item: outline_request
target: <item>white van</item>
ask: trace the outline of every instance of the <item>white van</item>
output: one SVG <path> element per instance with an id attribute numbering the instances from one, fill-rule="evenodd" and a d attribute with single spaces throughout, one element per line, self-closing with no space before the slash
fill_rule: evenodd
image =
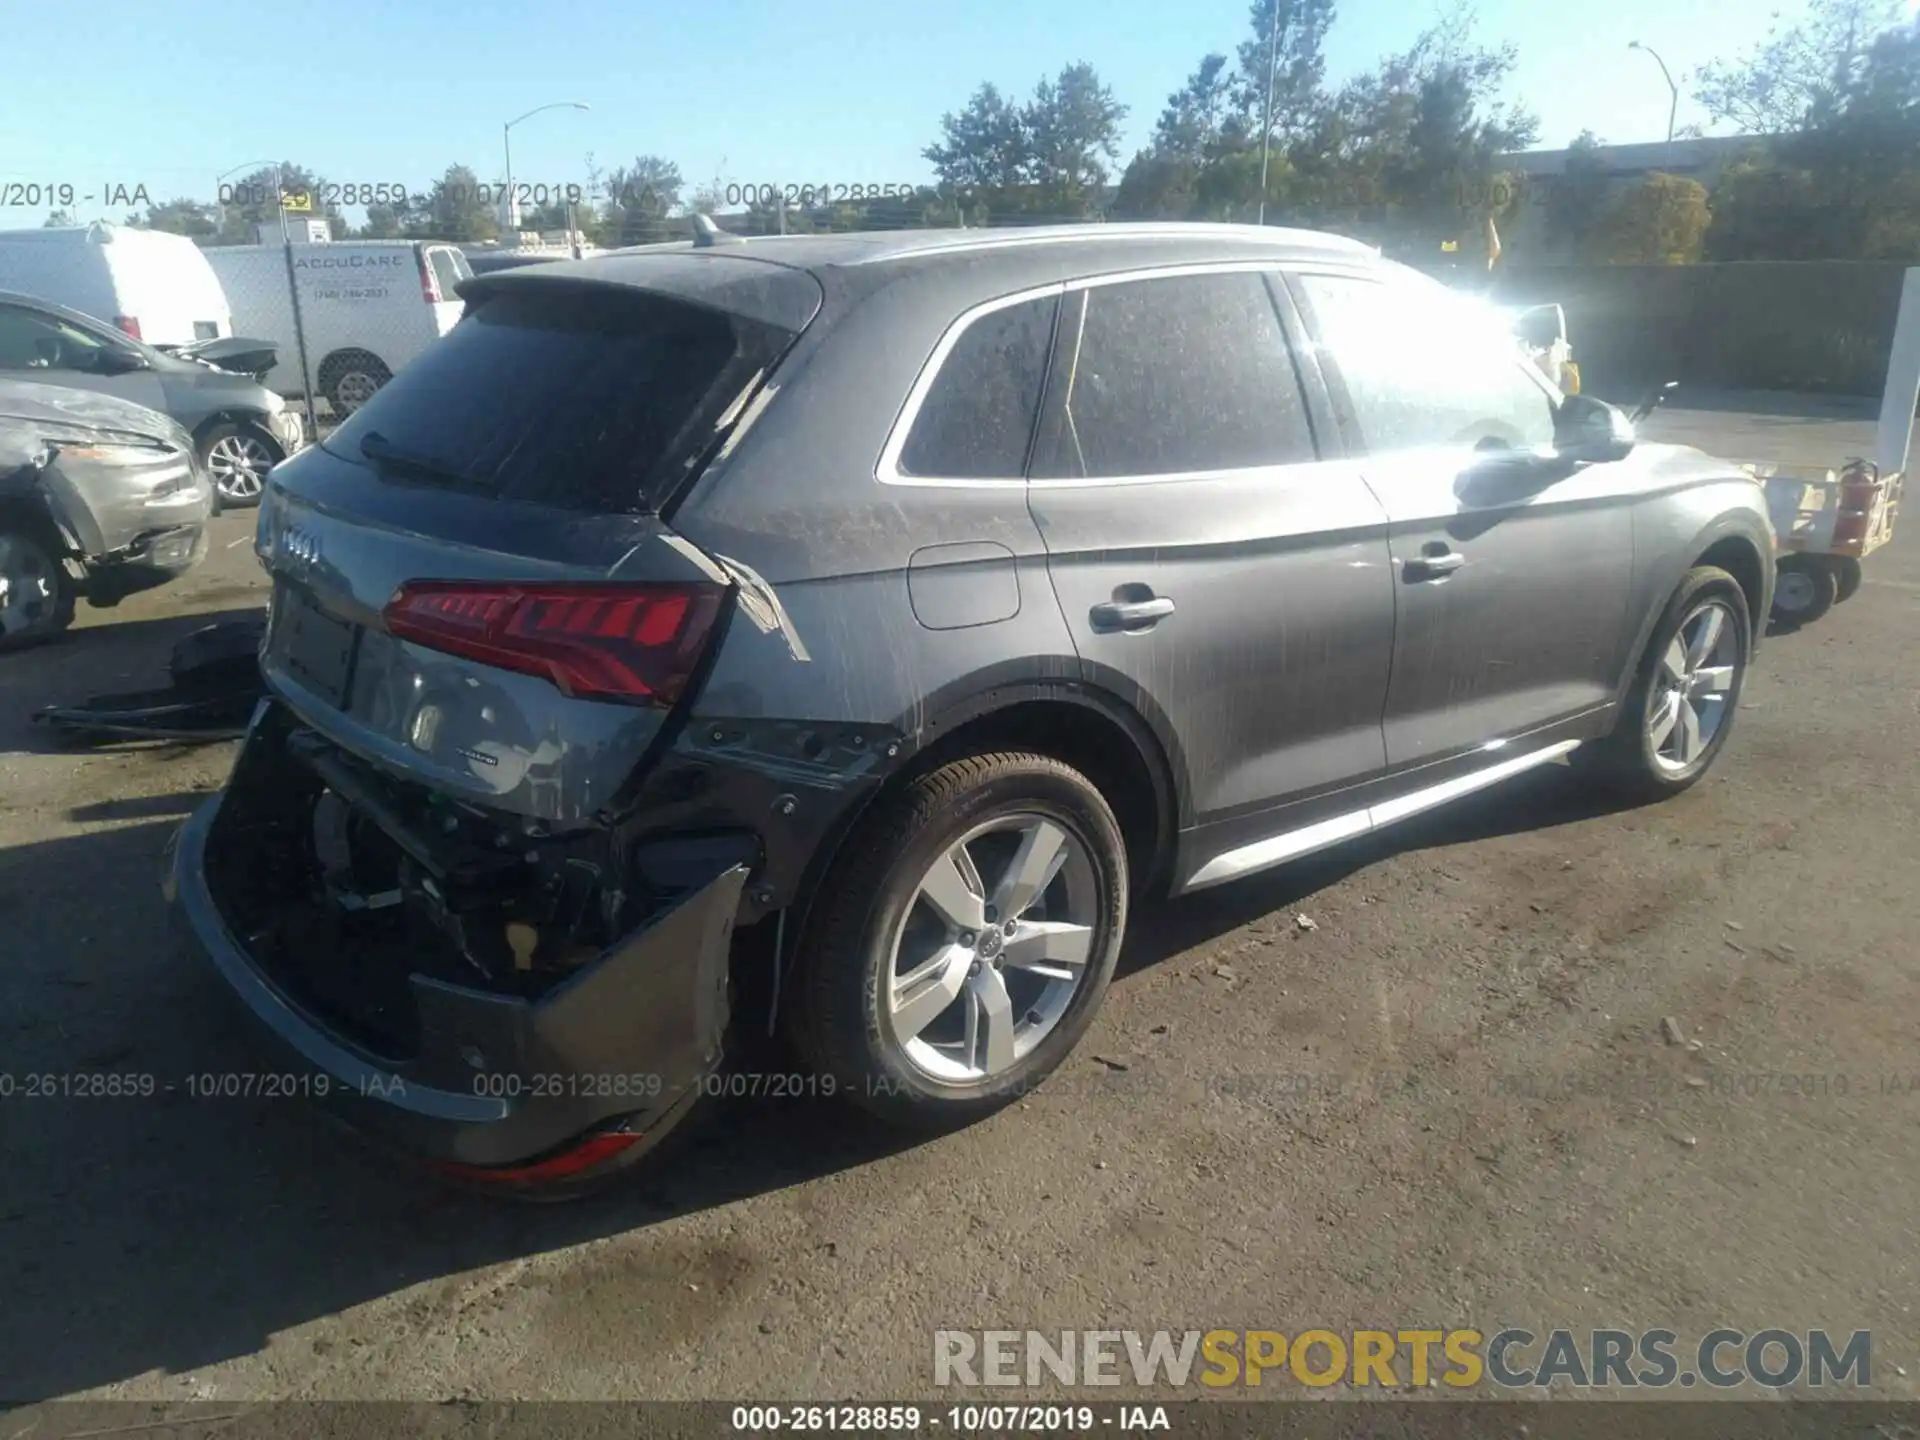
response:
<path id="1" fill-rule="evenodd" d="M 459 248 L 449 243 L 393 241 L 330 241 L 292 244 L 291 249 L 312 383 L 338 416 L 357 408 L 409 361 L 450 330 L 464 312 L 453 287 L 474 273 Z M 204 253 L 232 305 L 234 322 L 247 337 L 273 341 L 279 348 L 280 362 L 267 381 L 288 396 L 299 394 L 302 382 L 287 271 L 288 248 L 277 243 L 207 248 Z"/>
<path id="2" fill-rule="evenodd" d="M 118 327 L 131 337 L 159 346 L 181 345 L 234 335 L 229 308 L 220 283 L 198 247 L 187 237 L 99 222 L 87 226 L 0 231 L 0 288 L 54 302 Z"/>

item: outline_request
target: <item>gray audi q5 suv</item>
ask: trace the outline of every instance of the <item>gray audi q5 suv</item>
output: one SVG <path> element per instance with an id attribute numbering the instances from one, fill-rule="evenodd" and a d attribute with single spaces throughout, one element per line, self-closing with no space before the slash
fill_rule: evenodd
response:
<path id="1" fill-rule="evenodd" d="M 292 1075 L 363 1128 L 470 1181 L 551 1192 L 584 1185 L 637 1158 L 712 1090 L 731 1024 L 780 1025 L 818 1084 L 894 1121 L 937 1128 L 988 1113 L 1043 1079 L 1077 1043 L 1103 998 L 1134 904 L 1235 880 L 1561 758 L 1650 798 L 1692 785 L 1724 748 L 1770 598 L 1772 537 L 1756 483 L 1693 449 L 1636 443 L 1628 418 L 1591 397 L 1561 397 L 1518 352 L 1497 315 L 1351 241 L 1276 228 L 1108 225 L 1089 228 L 702 240 L 474 278 L 463 322 L 318 446 L 273 469 L 259 519 L 257 550 L 274 578 L 261 704 L 229 782 L 175 837 L 167 883 L 186 926 Z"/>

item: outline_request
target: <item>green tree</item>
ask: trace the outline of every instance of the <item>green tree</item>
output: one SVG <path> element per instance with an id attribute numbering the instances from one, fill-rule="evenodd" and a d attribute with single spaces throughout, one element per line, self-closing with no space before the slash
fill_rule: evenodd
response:
<path id="1" fill-rule="evenodd" d="M 1695 97 L 1716 121 L 1731 123 L 1741 134 L 1778 135 L 1800 130 L 1819 109 L 1830 107 L 1859 80 L 1875 38 L 1900 22 L 1901 8 L 1897 0 L 1814 0 L 1805 19 L 1788 26 L 1776 21 L 1766 38 L 1745 56 L 1702 66 L 1692 77 Z"/>
<path id="2" fill-rule="evenodd" d="M 1713 196 L 1714 224 L 1708 235 L 1707 254 L 1712 259 L 1851 259 L 1920 260 L 1920 91 L 1920 18 L 1875 36 L 1858 65 L 1810 106 L 1803 125 L 1793 134 L 1755 146 L 1752 155 L 1723 173 Z"/>
<path id="3" fill-rule="evenodd" d="M 1547 181 L 1543 204 L 1547 246 L 1560 253 L 1575 257 L 1584 255 L 1608 206 L 1610 184 L 1603 144 L 1590 130 L 1583 130 L 1569 146 L 1563 172 Z"/>
<path id="4" fill-rule="evenodd" d="M 601 221 L 609 242 L 621 246 L 654 243 L 671 238 L 673 231 L 667 220 L 680 209 L 685 181 L 677 165 L 657 155 L 637 155 L 630 165 L 617 167 L 608 174 Z"/>
<path id="5" fill-rule="evenodd" d="M 1289 219 L 1363 233 L 1416 257 L 1436 256 L 1445 242 L 1481 244 L 1488 220 L 1507 219 L 1519 202 L 1518 178 L 1503 170 L 1499 157 L 1533 143 L 1539 129 L 1532 115 L 1499 99 L 1517 60 L 1512 46 L 1486 48 L 1474 42 L 1472 13 L 1461 9 L 1419 37 L 1407 53 L 1391 56 L 1347 84 L 1320 109 L 1306 138 L 1290 147 Z"/>
<path id="6" fill-rule="evenodd" d="M 216 239 L 221 229 L 221 214 L 218 206 L 186 198 L 179 198 L 149 207 L 139 223 L 142 228 L 182 235 L 203 243 Z"/>
<path id="7" fill-rule="evenodd" d="M 1231 128 L 1237 126 L 1233 77 L 1227 70 L 1227 56 L 1213 52 L 1204 57 L 1193 75 L 1168 100 L 1155 127 L 1150 153 L 1159 158 L 1201 163 L 1219 154 L 1224 142 L 1244 143 L 1245 133 Z"/>
<path id="8" fill-rule="evenodd" d="M 423 229 L 434 238 L 459 243 L 468 243 L 496 239 L 500 233 L 499 221 L 484 196 L 474 171 L 465 165 L 453 164 L 434 183 L 419 212 L 410 218 L 409 231 L 416 234 Z"/>
<path id="9" fill-rule="evenodd" d="M 976 213 L 999 218 L 1087 218 L 1099 211 L 1118 150 L 1119 127 L 1127 112 L 1089 64 L 1065 66 L 1057 76 L 1039 81 L 1027 102 L 1015 104 L 990 83 L 981 85 L 962 110 L 942 116 L 942 138 L 924 150 L 956 215 Z"/>
<path id="10" fill-rule="evenodd" d="M 1139 151 L 1123 173 L 1113 207 L 1114 217 L 1125 220 L 1176 219 L 1190 218 L 1197 204 L 1197 188 L 1205 162 L 1152 149 Z"/>
<path id="11" fill-rule="evenodd" d="M 51 211 L 43 223 L 42 228 L 60 228 L 77 226 L 78 222 L 70 210 L 62 208 Z"/>
<path id="12" fill-rule="evenodd" d="M 1103 201 L 1111 166 L 1117 157 L 1120 125 L 1128 112 L 1088 63 L 1066 66 L 1055 79 L 1040 81 L 1023 112 L 1022 123 L 1029 151 L 1028 178 L 1031 189 L 1027 208 L 1051 217 L 1080 218 L 1094 214 Z"/>
<path id="13" fill-rule="evenodd" d="M 1267 110 L 1269 83 L 1271 77 L 1273 134 L 1277 144 L 1295 143 L 1306 135 L 1323 102 L 1324 40 L 1337 12 L 1334 0 L 1252 0 L 1249 16 L 1251 35 L 1239 44 L 1233 88 L 1240 138 L 1258 147 Z"/>
<path id="14" fill-rule="evenodd" d="M 399 238 L 408 233 L 411 204 L 374 204 L 367 205 L 365 222 L 358 232 L 359 238 L 372 239 L 392 239 Z"/>
<path id="15" fill-rule="evenodd" d="M 218 233 L 210 239 L 216 244 L 251 244 L 257 241 L 257 226 L 266 225 L 270 234 L 279 226 L 280 193 L 312 197 L 311 216 L 325 218 L 335 239 L 344 237 L 348 227 L 337 206 L 322 204 L 326 181 L 314 171 L 288 161 L 276 166 L 267 166 L 220 187 L 223 198 L 216 200 L 219 211 Z"/>
<path id="16" fill-rule="evenodd" d="M 941 121 L 942 138 L 921 152 L 932 165 L 944 189 L 959 195 L 987 197 L 1017 193 L 1030 177 L 1033 153 L 1024 113 L 991 83 L 983 83 L 960 111 L 944 114 Z"/>
<path id="17" fill-rule="evenodd" d="M 1593 237 L 1593 252 L 1607 263 L 1625 265 L 1687 264 L 1699 260 L 1711 217 L 1706 189 L 1697 181 L 1660 172 L 1648 174 L 1640 184 L 1620 195 L 1606 210 Z"/>

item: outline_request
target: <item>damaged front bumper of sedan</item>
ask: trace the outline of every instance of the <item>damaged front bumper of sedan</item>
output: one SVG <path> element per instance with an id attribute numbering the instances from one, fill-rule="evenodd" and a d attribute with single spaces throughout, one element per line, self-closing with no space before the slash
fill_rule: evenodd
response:
<path id="1" fill-rule="evenodd" d="M 606 827 L 531 837 L 376 772 L 303 727 L 289 709 L 271 698 L 259 706 L 228 785 L 187 820 L 171 843 L 166 890 L 180 925 L 252 1017 L 272 1057 L 265 1063 L 359 1130 L 464 1179 L 510 1189 L 553 1189 L 586 1182 L 640 1157 L 683 1117 L 720 1061 L 728 1017 L 730 943 L 758 842 L 749 834 L 697 836 L 662 856 L 659 847 L 628 847 Z"/>

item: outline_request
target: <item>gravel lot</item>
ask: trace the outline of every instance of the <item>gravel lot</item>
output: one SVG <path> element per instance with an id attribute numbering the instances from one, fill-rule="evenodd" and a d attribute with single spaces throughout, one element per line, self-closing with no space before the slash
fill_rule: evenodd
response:
<path id="1" fill-rule="evenodd" d="M 1105 1012 L 1071 1066 L 1030 1102 L 964 1134 L 906 1149 L 821 1102 L 738 1102 L 675 1164 L 579 1207 L 522 1208 L 451 1194 L 372 1160 L 293 1101 L 194 1099 L 189 1076 L 248 1067 L 211 981 L 183 960 L 164 927 L 157 873 L 169 828 L 223 777 L 227 748 L 58 752 L 25 722 L 31 707 L 154 678 L 174 634 L 260 600 L 245 513 L 219 519 L 213 560 L 183 584 L 84 617 L 68 642 L 0 665 L 0 1070 L 152 1074 L 157 1099 L 0 1099 L 0 1396 L 142 1398 L 522 1397 L 817 1398 L 931 1395 L 935 1327 L 1571 1326 L 1872 1329 L 1876 1393 L 1905 1398 L 1920 1382 L 1910 1198 L 1920 1181 L 1915 772 L 1920 699 L 1920 519 L 1872 562 L 1861 594 L 1815 627 L 1768 642 L 1716 776 L 1669 805 L 1609 813 L 1577 795 L 1555 767 L 1350 848 L 1139 918 Z M 1834 460 L 1867 444 L 1871 425 L 1831 406 L 1812 414 L 1675 411 L 1650 428 L 1746 458 Z M 1529 1099 L 1513 1082 L 1587 1092 Z M 1666 1016 L 1701 1049 L 1663 1039 Z"/>

